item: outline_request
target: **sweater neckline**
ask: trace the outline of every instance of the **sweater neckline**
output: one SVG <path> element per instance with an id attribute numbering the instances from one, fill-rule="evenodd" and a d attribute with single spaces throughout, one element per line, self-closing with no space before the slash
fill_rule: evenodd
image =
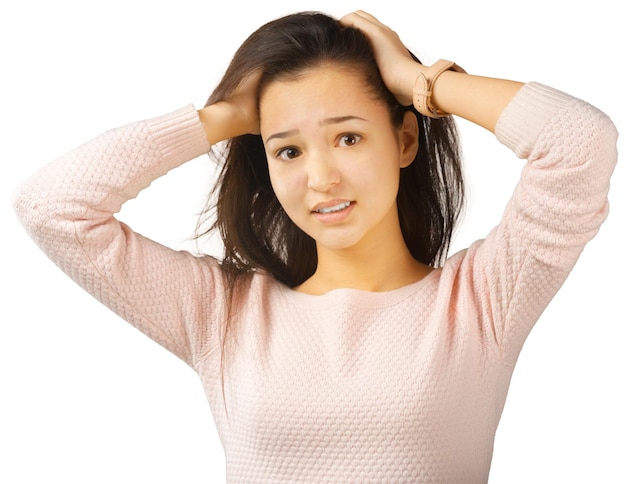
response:
<path id="1" fill-rule="evenodd" d="M 388 307 L 399 303 L 426 287 L 436 284 L 441 274 L 441 267 L 432 271 L 423 278 L 417 281 L 393 290 L 376 292 L 346 287 L 333 289 L 321 295 L 315 295 L 297 291 L 281 283 L 277 283 L 281 297 L 292 303 L 308 307 L 313 310 L 326 308 L 339 305 L 358 305 L 365 308 Z"/>

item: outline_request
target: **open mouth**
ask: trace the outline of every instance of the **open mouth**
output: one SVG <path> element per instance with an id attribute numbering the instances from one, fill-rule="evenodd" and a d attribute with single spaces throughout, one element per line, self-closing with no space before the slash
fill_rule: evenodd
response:
<path id="1" fill-rule="evenodd" d="M 315 210 L 316 213 L 325 214 L 333 213 L 338 212 L 347 208 L 350 206 L 352 202 L 348 201 L 331 207 L 321 208 L 317 210 Z"/>

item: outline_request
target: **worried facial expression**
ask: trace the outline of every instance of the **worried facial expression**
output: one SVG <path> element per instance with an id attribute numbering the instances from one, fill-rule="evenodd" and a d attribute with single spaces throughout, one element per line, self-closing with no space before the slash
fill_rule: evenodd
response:
<path id="1" fill-rule="evenodd" d="M 413 114 L 405 115 L 404 126 L 393 127 L 388 109 L 382 101 L 376 99 L 357 71 L 327 66 L 308 70 L 296 79 L 273 82 L 267 86 L 260 100 L 260 126 L 266 152 L 271 183 L 278 200 L 293 222 L 316 241 L 317 246 L 336 250 L 353 248 L 367 243 L 384 244 L 387 236 L 397 236 L 399 224 L 396 201 L 399 183 L 400 169 L 412 162 L 417 150 L 417 128 Z"/>

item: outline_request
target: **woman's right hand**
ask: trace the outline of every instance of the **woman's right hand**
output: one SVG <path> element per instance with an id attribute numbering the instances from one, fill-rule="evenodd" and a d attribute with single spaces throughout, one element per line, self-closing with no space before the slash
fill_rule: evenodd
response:
<path id="1" fill-rule="evenodd" d="M 198 113 L 203 124 L 209 144 L 214 144 L 220 141 L 246 134 L 259 134 L 260 130 L 258 114 L 258 102 L 257 98 L 258 86 L 262 73 L 258 70 L 242 80 L 240 84 L 228 98 L 200 109 Z"/>

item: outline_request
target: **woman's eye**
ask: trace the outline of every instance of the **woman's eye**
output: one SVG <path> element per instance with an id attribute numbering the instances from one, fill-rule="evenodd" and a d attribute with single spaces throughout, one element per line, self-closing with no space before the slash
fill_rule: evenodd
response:
<path id="1" fill-rule="evenodd" d="M 360 135 L 352 134 L 344 134 L 346 135 L 342 135 L 339 139 L 339 146 L 344 147 L 348 147 L 352 146 L 356 144 L 360 141 L 361 137 Z"/>
<path id="2" fill-rule="evenodd" d="M 278 151 L 277 156 L 279 158 L 287 161 L 296 158 L 300 153 L 298 149 L 296 148 L 291 147 L 287 147 L 282 149 Z"/>

